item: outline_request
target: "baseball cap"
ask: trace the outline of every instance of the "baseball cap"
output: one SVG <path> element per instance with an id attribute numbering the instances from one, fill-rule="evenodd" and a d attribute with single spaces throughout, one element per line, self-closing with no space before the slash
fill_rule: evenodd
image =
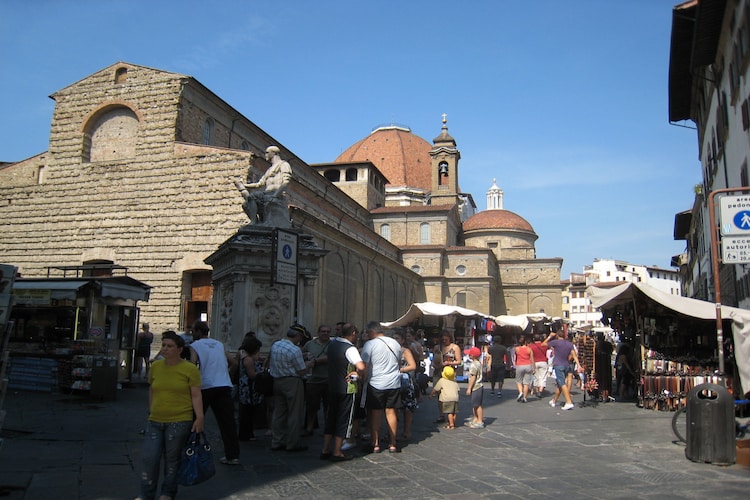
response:
<path id="1" fill-rule="evenodd" d="M 471 348 L 464 350 L 464 354 L 466 354 L 473 358 L 477 358 L 481 356 L 481 351 L 479 348 L 475 347 L 471 347 Z"/>

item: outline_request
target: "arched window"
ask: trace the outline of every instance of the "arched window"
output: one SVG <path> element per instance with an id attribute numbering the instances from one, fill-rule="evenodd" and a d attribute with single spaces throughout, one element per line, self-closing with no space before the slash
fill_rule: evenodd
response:
<path id="1" fill-rule="evenodd" d="M 203 133 L 203 145 L 212 145 L 214 140 L 215 128 L 215 121 L 211 118 L 207 118 L 204 124 Z"/>
<path id="2" fill-rule="evenodd" d="M 346 170 L 346 181 L 350 182 L 352 181 L 356 181 L 358 176 L 358 173 L 356 168 L 350 168 Z"/>
<path id="3" fill-rule="evenodd" d="M 115 76 L 115 84 L 123 84 L 126 82 L 128 74 L 128 69 L 124 67 L 123 67 L 116 69 Z"/>
<path id="4" fill-rule="evenodd" d="M 340 171 L 337 169 L 330 169 L 325 171 L 324 176 L 327 179 L 331 182 L 339 182 L 340 178 Z"/>
<path id="5" fill-rule="evenodd" d="M 95 162 L 134 158 L 136 154 L 136 145 L 140 123 L 137 116 L 131 109 L 124 106 L 115 106 L 102 110 L 87 123 L 84 131 L 83 146 L 83 162 Z"/>
<path id="6" fill-rule="evenodd" d="M 429 223 L 421 223 L 420 226 L 420 244 L 427 245 L 425 244 L 430 244 L 430 227 Z"/>
<path id="7" fill-rule="evenodd" d="M 380 227 L 380 236 L 387 240 L 390 241 L 391 233 L 389 224 L 382 224 Z"/>

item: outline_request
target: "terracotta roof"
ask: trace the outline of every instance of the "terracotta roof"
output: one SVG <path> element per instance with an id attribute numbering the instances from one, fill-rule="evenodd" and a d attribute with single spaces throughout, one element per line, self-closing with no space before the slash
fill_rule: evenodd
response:
<path id="1" fill-rule="evenodd" d="M 483 229 L 511 229 L 531 232 L 534 233 L 532 226 L 524 219 L 518 215 L 510 211 L 501 209 L 493 209 L 479 212 L 464 222 L 463 227 L 464 231 L 478 230 Z"/>
<path id="2" fill-rule="evenodd" d="M 390 185 L 405 186 L 427 190 L 431 190 L 431 158 L 429 154 L 433 146 L 420 137 L 412 134 L 409 128 L 394 126 L 376 128 L 370 135 L 351 146 L 336 159 L 334 163 L 370 161 L 384 174 Z"/>

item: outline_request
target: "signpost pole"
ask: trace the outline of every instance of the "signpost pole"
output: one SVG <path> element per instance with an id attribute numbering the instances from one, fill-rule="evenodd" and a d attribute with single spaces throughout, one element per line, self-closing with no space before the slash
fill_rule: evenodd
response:
<path id="1" fill-rule="evenodd" d="M 734 221 L 734 217 L 728 218 L 730 210 L 724 210 L 729 213 L 721 213 L 718 222 L 718 229 L 715 207 L 715 197 L 720 194 L 739 192 L 745 193 L 750 192 L 750 187 L 737 187 L 713 190 L 709 195 L 709 219 L 711 226 L 711 256 L 714 287 L 714 296 L 716 311 L 717 347 L 719 371 L 723 376 L 725 372 L 724 353 L 724 342 L 721 303 L 721 287 L 719 259 L 719 242 L 720 234 L 726 236 L 725 232 L 732 232 L 732 223 L 723 224 L 726 219 Z M 737 263 L 750 262 L 746 257 L 740 256 L 749 252 L 737 252 L 729 263 Z M 744 234 L 750 234 L 750 227 L 744 228 Z M 742 200 L 747 203 L 750 210 L 750 200 Z M 725 248 L 724 254 L 728 254 Z"/>
<path id="2" fill-rule="evenodd" d="M 718 190 L 710 193 L 709 198 L 709 218 L 711 225 L 711 252 L 712 270 L 714 285 L 714 298 L 716 310 L 716 319 L 718 363 L 719 372 L 723 375 L 725 373 L 723 340 L 723 327 L 721 305 L 721 299 L 719 269 L 718 234 L 720 227 L 717 227 L 717 220 L 715 216 L 715 196 L 721 192 L 726 192 L 726 190 Z"/>

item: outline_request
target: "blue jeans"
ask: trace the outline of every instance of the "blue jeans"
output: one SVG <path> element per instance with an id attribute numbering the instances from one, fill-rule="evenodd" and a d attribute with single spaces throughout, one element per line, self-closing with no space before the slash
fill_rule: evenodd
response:
<path id="1" fill-rule="evenodd" d="M 164 460 L 164 477 L 160 495 L 168 496 L 172 498 L 176 498 L 177 488 L 177 476 L 182 450 L 186 444 L 193 422 L 187 421 L 164 423 L 148 421 L 145 432 L 142 450 L 143 471 L 141 478 L 141 492 L 140 497 L 144 500 L 153 500 L 156 495 L 162 456 Z"/>

